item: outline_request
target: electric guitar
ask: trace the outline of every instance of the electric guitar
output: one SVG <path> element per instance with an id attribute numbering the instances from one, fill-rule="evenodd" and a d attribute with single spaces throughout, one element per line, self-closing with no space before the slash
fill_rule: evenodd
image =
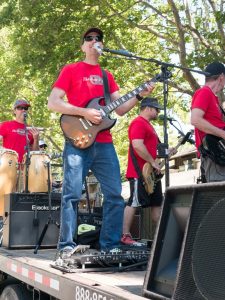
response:
<path id="1" fill-rule="evenodd" d="M 110 113 L 140 92 L 145 89 L 148 84 L 155 82 L 162 81 L 163 79 L 163 74 L 159 74 L 149 81 L 146 82 L 137 88 L 116 100 L 105 106 L 99 104 L 103 97 L 95 98 L 90 101 L 86 107 L 96 109 L 100 111 L 102 116 L 102 122 L 97 125 L 92 123 L 88 120 L 81 116 L 77 115 L 69 115 L 65 114 L 61 115 L 60 121 L 60 125 L 64 135 L 76 148 L 84 149 L 89 147 L 93 144 L 98 133 L 105 130 L 112 128 L 116 123 L 116 119 L 110 119 Z"/>
<path id="2" fill-rule="evenodd" d="M 211 160 L 212 160 L 217 164 L 223 166 L 225 166 L 225 140 L 221 138 L 207 133 L 203 139 L 202 144 L 200 147 L 200 153 L 204 148 L 205 154 L 205 155 L 209 156 Z M 204 153 L 202 153 L 203 155 L 204 157 Z"/>
<path id="3" fill-rule="evenodd" d="M 143 177 L 145 185 L 146 192 L 151 195 L 154 191 L 156 183 L 165 175 L 161 173 L 159 174 L 156 173 L 155 170 L 149 162 L 146 162 L 143 167 L 142 172 Z M 178 143 L 174 148 L 168 155 L 168 159 L 169 158 L 177 152 L 177 150 L 181 145 L 186 143 L 192 133 L 190 132 L 187 133 L 187 134 L 179 139 Z M 161 170 L 165 163 L 165 160 L 163 160 L 159 165 Z"/>

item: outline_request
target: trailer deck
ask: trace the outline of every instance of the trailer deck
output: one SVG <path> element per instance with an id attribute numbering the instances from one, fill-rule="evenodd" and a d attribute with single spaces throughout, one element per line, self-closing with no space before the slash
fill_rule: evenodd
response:
<path id="1" fill-rule="evenodd" d="M 48 250 L 39 249 L 38 253 L 34 255 L 34 250 L 15 249 L 11 250 L 1 247 L 0 250 L 0 259 L 1 271 L 6 273 L 36 288 L 41 290 L 58 299 L 67 300 L 73 299 L 80 300 L 115 300 L 120 299 L 139 300 L 144 299 L 141 295 L 143 283 L 144 281 L 145 271 L 136 271 L 134 270 L 114 272 L 113 270 L 104 272 L 83 272 L 79 271 L 75 273 L 64 273 L 61 271 L 51 267 L 50 265 L 54 260 L 56 253 L 56 249 L 46 249 Z"/>

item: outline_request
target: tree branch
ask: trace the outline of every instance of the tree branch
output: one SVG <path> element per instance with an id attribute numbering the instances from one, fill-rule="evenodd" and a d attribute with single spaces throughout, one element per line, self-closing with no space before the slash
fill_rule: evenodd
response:
<path id="1" fill-rule="evenodd" d="M 186 51 L 185 34 L 181 22 L 178 10 L 173 0 L 167 0 L 169 5 L 170 5 L 172 11 L 175 19 L 175 23 L 178 31 L 179 41 L 178 40 L 179 44 L 180 52 L 179 54 L 180 60 L 181 65 L 186 68 L 188 67 L 186 61 L 187 54 Z M 193 90 L 196 90 L 199 86 L 195 79 L 192 75 L 190 71 L 183 71 L 184 73 L 184 77 L 187 79 Z"/>
<path id="2" fill-rule="evenodd" d="M 208 0 L 208 1 L 212 8 L 213 12 L 215 16 L 216 23 L 218 28 L 218 30 L 221 36 L 222 40 L 222 43 L 224 46 L 225 42 L 225 35 L 224 31 L 223 24 L 219 18 L 217 16 L 218 11 L 216 10 L 216 6 L 214 1 L 212 0 Z"/>

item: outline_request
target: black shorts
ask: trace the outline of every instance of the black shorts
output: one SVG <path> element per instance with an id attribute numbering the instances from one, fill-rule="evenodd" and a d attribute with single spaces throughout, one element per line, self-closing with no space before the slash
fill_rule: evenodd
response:
<path id="1" fill-rule="evenodd" d="M 154 192 L 153 193 L 149 195 L 149 203 L 145 204 L 145 206 L 144 207 L 161 206 L 163 199 L 162 188 L 161 181 L 158 181 L 155 186 Z M 141 207 L 143 206 L 139 203 L 138 198 L 137 179 L 135 178 L 131 178 L 129 179 L 130 189 L 130 195 L 127 205 L 133 207 Z"/>

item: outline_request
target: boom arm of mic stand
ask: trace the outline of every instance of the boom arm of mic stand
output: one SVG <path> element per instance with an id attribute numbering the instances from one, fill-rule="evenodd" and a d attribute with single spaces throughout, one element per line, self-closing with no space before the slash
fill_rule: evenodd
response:
<path id="1" fill-rule="evenodd" d="M 181 131 L 177 126 L 173 124 L 172 120 L 169 120 L 169 122 L 178 132 L 181 136 L 185 136 L 184 132 Z"/>
<path id="2" fill-rule="evenodd" d="M 102 48 L 103 51 L 108 52 L 119 55 L 129 57 L 134 59 L 146 61 L 154 63 L 159 66 L 161 66 L 165 68 L 171 67 L 172 68 L 177 68 L 186 71 L 194 72 L 203 75 L 208 76 L 211 74 L 209 73 L 204 71 L 198 70 L 193 69 L 184 67 L 169 63 L 160 61 L 152 58 L 146 58 L 135 55 L 125 50 L 123 51 L 119 50 L 115 50 L 107 48 Z"/>
<path id="3" fill-rule="evenodd" d="M 170 124 L 176 129 L 181 136 L 185 137 L 184 131 L 183 133 L 177 126 L 173 124 L 172 120 L 169 120 Z M 195 144 L 195 141 L 189 137 L 187 140 L 187 142 L 188 142 L 193 145 Z M 191 133 L 190 134 L 191 136 Z"/>

